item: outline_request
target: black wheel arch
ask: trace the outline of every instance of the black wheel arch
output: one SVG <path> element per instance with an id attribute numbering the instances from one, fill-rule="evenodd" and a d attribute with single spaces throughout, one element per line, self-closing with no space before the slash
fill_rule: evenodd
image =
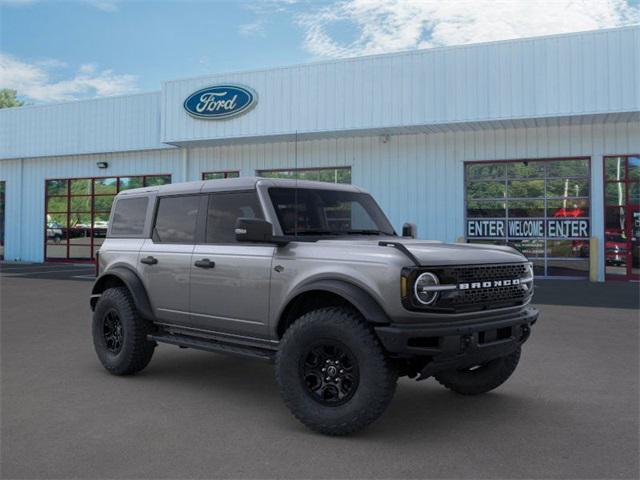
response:
<path id="1" fill-rule="evenodd" d="M 290 296 L 286 304 L 277 317 L 277 323 L 276 332 L 279 339 L 295 319 L 308 311 L 329 306 L 345 305 L 350 306 L 359 312 L 367 322 L 378 324 L 386 324 L 390 322 L 388 315 L 372 295 L 361 287 L 345 280 L 333 279 L 322 279 L 307 283 L 295 289 Z"/>
<path id="2" fill-rule="evenodd" d="M 116 266 L 105 272 L 97 278 L 92 288 L 90 304 L 93 311 L 97 302 L 101 294 L 109 288 L 120 286 L 126 287 L 129 291 L 133 299 L 135 307 L 142 317 L 149 320 L 153 320 L 154 316 L 146 290 L 142 281 L 136 272 L 125 266 Z"/>

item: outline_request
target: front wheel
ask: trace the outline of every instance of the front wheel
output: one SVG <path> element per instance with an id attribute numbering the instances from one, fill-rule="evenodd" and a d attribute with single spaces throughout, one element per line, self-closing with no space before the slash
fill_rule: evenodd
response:
<path id="1" fill-rule="evenodd" d="M 312 430 L 329 435 L 346 435 L 364 428 L 378 418 L 385 410 L 393 397 L 397 381 L 397 373 L 385 355 L 379 343 L 358 313 L 349 309 L 332 307 L 316 310 L 303 315 L 285 332 L 276 360 L 276 378 L 285 402 L 296 418 Z"/>
<path id="2" fill-rule="evenodd" d="M 111 373 L 117 375 L 129 375 L 140 371 L 145 368 L 151 359 L 155 348 L 155 342 L 147 340 L 149 325 L 138 313 L 128 290 L 123 287 L 107 289 L 101 296 L 95 308 L 92 324 L 93 342 L 96 353 L 103 366 Z"/>
<path id="3" fill-rule="evenodd" d="M 509 355 L 492 360 L 487 363 L 464 369 L 445 371 L 434 375 L 435 379 L 441 384 L 447 388 L 457 393 L 464 395 L 476 395 L 488 392 L 502 385 L 512 374 L 518 365 L 521 353 L 521 349 L 519 348 Z"/>

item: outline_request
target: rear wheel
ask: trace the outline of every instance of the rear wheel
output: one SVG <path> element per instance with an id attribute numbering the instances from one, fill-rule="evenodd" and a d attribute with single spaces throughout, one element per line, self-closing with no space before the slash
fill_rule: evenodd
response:
<path id="1" fill-rule="evenodd" d="M 376 338 L 357 312 L 346 308 L 331 307 L 313 311 L 302 316 L 284 333 L 276 361 L 276 378 L 285 402 L 296 418 L 312 430 L 329 435 L 345 435 L 362 429 L 378 418 L 388 406 L 394 394 L 397 380 L 397 373 L 386 357 Z"/>
<path id="2" fill-rule="evenodd" d="M 95 307 L 92 324 L 92 330 L 94 347 L 98 357 L 104 367 L 111 373 L 117 375 L 126 375 L 138 372 L 145 368 L 151 359 L 155 348 L 155 342 L 148 341 L 146 337 L 149 332 L 149 323 L 138 314 L 128 289 L 122 287 L 107 289 L 101 296 Z"/>
<path id="3" fill-rule="evenodd" d="M 475 395 L 488 392 L 500 386 L 510 377 L 517 367 L 521 353 L 521 349 L 519 347 L 516 351 L 509 355 L 492 360 L 486 363 L 469 368 L 442 372 L 434 375 L 435 379 L 441 384 L 447 388 L 457 393 L 464 395 Z"/>

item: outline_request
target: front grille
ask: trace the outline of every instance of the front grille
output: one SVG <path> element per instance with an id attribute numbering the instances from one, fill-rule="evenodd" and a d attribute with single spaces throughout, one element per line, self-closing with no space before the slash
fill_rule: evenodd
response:
<path id="1" fill-rule="evenodd" d="M 454 270 L 457 277 L 457 282 L 467 282 L 489 280 L 494 280 L 520 278 L 524 277 L 527 273 L 527 264 L 508 264 L 506 265 L 494 265 L 482 266 L 462 267 Z"/>
<path id="2" fill-rule="evenodd" d="M 499 303 L 522 299 L 526 297 L 526 292 L 524 292 L 522 286 L 518 285 L 519 286 L 485 288 L 471 291 L 459 291 L 457 295 L 452 296 L 451 301 L 452 305 L 461 305 L 487 303 Z"/>
<path id="3" fill-rule="evenodd" d="M 527 301 L 531 294 L 532 283 L 525 283 L 516 285 L 484 286 L 477 288 L 459 289 L 441 292 L 439 297 L 434 306 L 438 308 L 447 309 L 455 311 L 468 311 L 497 308 L 513 305 L 522 304 Z M 531 274 L 527 264 L 521 263 L 518 264 L 482 265 L 429 269 L 438 275 L 441 285 L 480 284 L 490 282 L 528 278 Z"/>

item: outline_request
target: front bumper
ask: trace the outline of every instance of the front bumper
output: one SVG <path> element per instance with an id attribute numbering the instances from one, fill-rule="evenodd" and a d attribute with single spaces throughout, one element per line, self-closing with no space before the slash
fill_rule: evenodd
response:
<path id="1" fill-rule="evenodd" d="M 407 325 L 394 324 L 374 327 L 378 337 L 386 351 L 401 357 L 422 357 L 429 361 L 421 372 L 422 379 L 441 371 L 469 367 L 513 353 L 529 338 L 531 325 L 535 323 L 538 317 L 538 310 L 532 307 L 527 307 L 515 313 L 499 315 L 487 319 L 450 323 Z"/>

